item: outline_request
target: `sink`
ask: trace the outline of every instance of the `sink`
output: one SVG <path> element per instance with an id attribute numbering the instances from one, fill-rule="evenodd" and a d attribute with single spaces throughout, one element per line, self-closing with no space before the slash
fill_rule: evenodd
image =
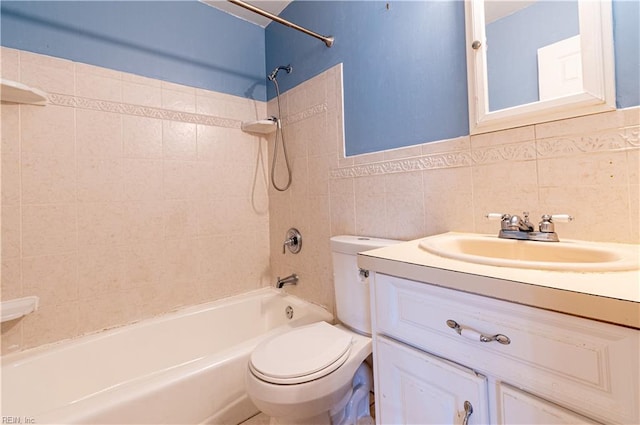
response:
<path id="1" fill-rule="evenodd" d="M 601 243 L 565 240 L 560 242 L 543 242 L 502 239 L 492 235 L 448 233 L 425 238 L 419 242 L 419 246 L 427 252 L 443 257 L 472 263 L 505 267 L 577 272 L 588 271 L 595 272 L 635 270 L 639 268 L 640 249 L 639 245 Z"/>

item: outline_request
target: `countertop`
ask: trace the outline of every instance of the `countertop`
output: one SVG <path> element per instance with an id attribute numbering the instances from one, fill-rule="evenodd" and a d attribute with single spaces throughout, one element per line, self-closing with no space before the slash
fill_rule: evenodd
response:
<path id="1" fill-rule="evenodd" d="M 359 267 L 381 273 L 517 303 L 625 326 L 640 329 L 640 270 L 609 272 L 582 272 L 550 271 L 481 265 L 442 257 L 428 252 L 418 246 L 421 239 L 358 253 L 358 263 Z M 633 249 L 634 245 L 627 245 Z"/>

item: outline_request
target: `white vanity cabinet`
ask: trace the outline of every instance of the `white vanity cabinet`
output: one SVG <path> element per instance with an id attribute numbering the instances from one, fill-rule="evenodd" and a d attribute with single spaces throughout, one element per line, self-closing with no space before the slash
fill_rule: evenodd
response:
<path id="1" fill-rule="evenodd" d="M 486 424 L 514 424 L 639 423 L 640 338 L 638 330 L 540 309 L 378 273 L 371 273 L 376 411 L 379 424 Z M 465 400 L 471 404 L 473 411 L 465 421 Z"/>

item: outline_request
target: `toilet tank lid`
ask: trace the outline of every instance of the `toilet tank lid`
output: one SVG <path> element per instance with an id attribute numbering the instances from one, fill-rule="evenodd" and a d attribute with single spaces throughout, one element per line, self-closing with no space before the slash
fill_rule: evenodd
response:
<path id="1" fill-rule="evenodd" d="M 337 252 L 354 255 L 360 252 L 392 245 L 403 242 L 399 240 L 386 239 L 363 236 L 347 235 L 342 235 L 338 236 L 331 237 L 331 248 L 333 252 Z"/>

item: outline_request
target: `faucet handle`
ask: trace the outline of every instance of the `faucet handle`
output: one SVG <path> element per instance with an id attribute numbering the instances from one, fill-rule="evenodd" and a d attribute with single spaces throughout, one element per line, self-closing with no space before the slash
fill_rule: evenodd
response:
<path id="1" fill-rule="evenodd" d="M 554 214 L 550 216 L 551 220 L 558 222 L 569 222 L 574 220 L 574 217 L 570 215 L 566 214 Z"/>
<path id="2" fill-rule="evenodd" d="M 489 213 L 484 216 L 489 220 L 504 220 L 504 219 L 509 217 L 509 214 L 497 213 Z"/>
<path id="3" fill-rule="evenodd" d="M 539 224 L 539 228 L 540 232 L 545 233 L 551 233 L 555 232 L 554 225 L 553 223 L 556 221 L 561 222 L 569 222 L 573 220 L 573 216 L 566 214 L 555 214 L 551 215 L 547 214 L 543 214 L 541 218 L 541 222 Z"/>

